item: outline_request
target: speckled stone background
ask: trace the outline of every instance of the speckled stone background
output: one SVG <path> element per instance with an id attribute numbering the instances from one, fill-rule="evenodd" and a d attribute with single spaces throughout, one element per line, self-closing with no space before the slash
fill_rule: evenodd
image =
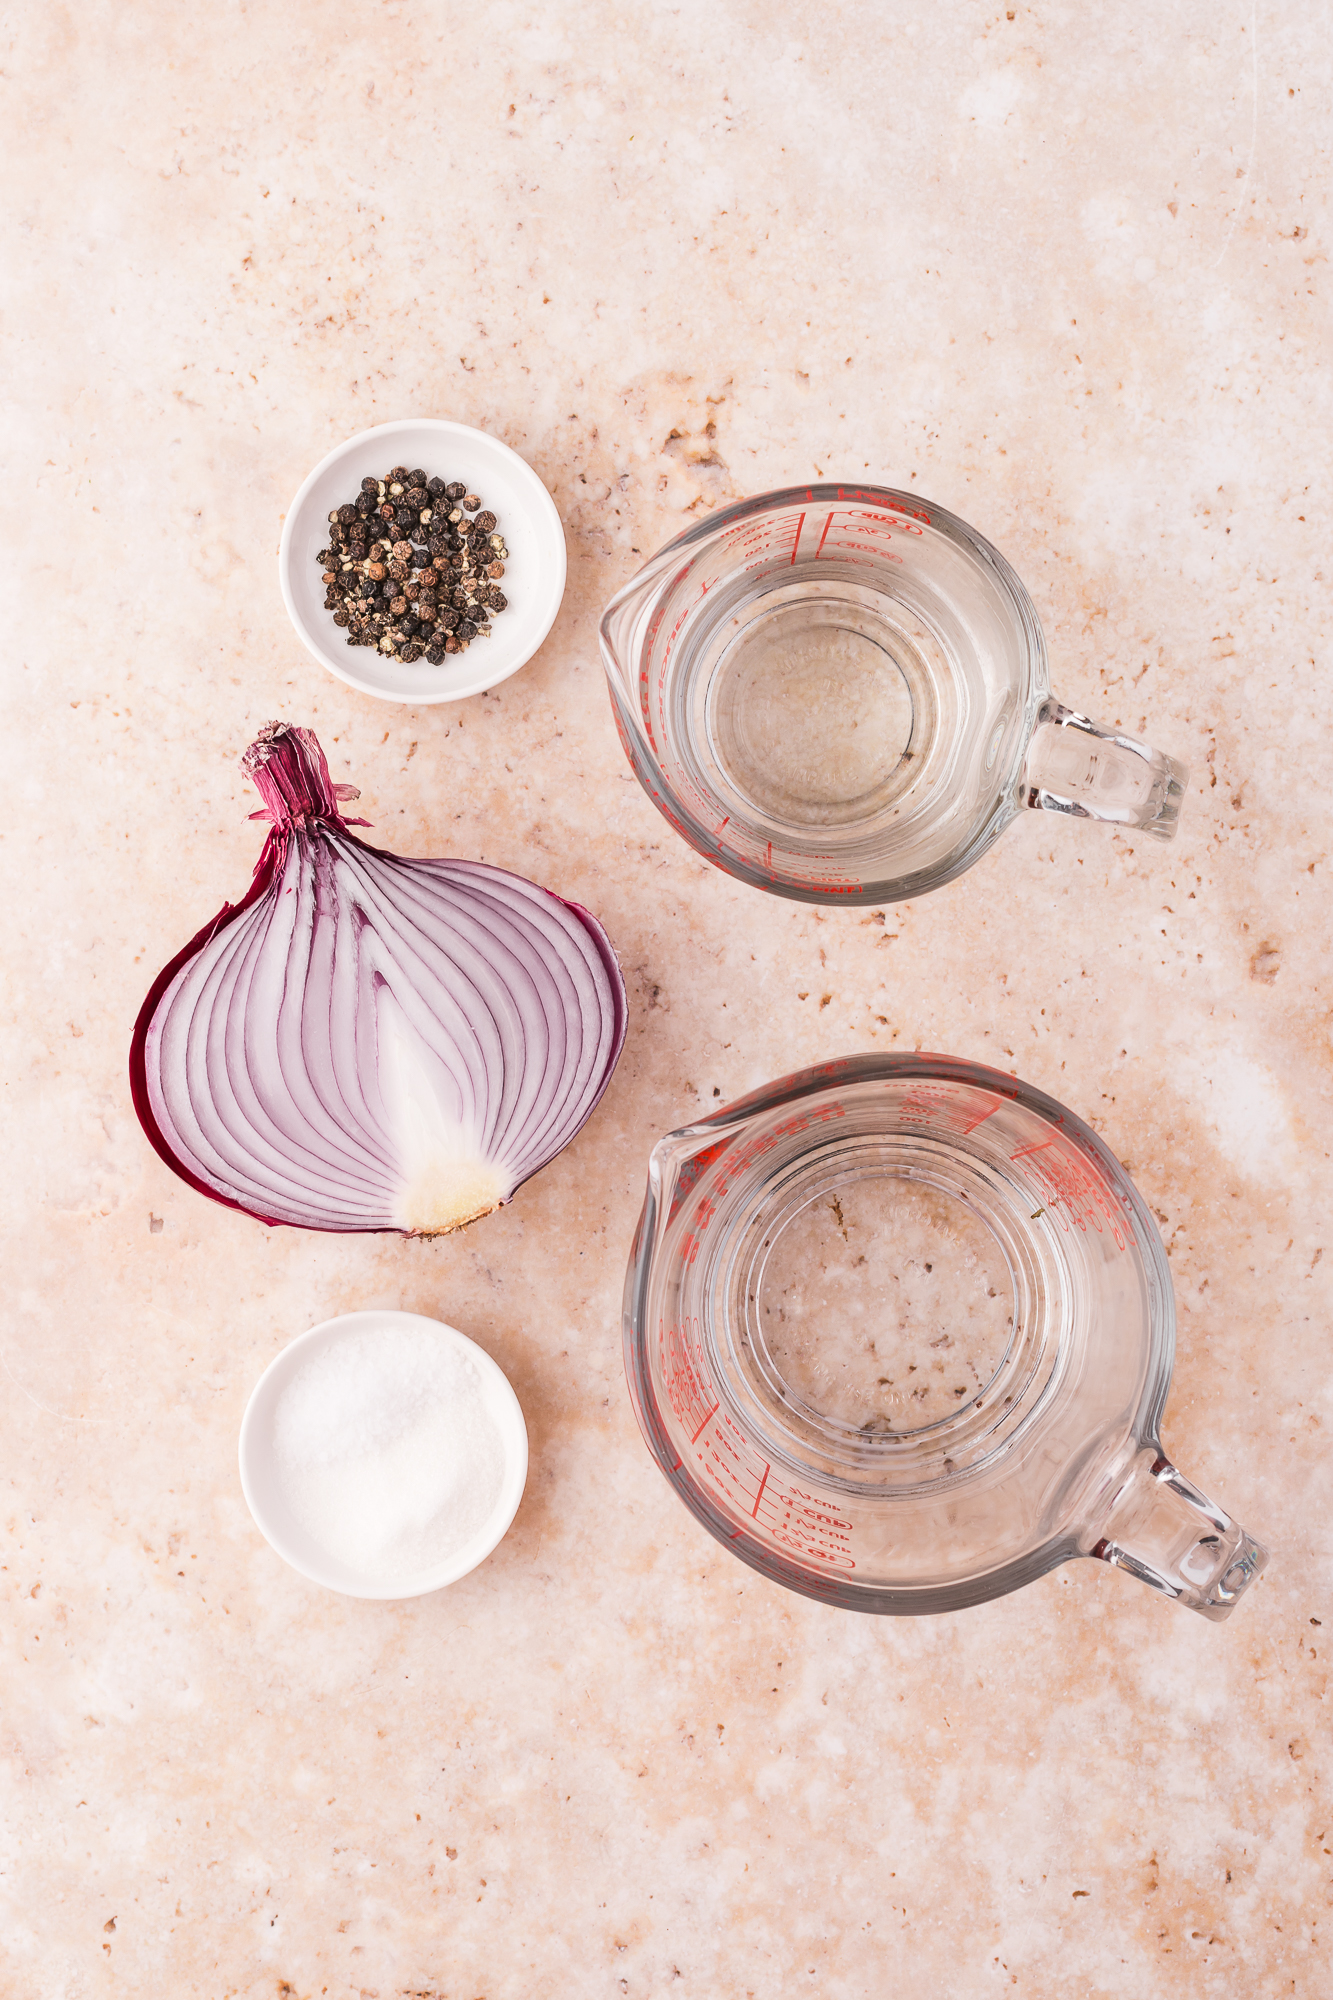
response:
<path id="1" fill-rule="evenodd" d="M 9 2000 L 435 1995 L 440 2000 L 876 2000 L 893 1991 L 1089 2000 L 1327 1994 L 1333 1801 L 1328 1790 L 1330 1077 L 1328 594 L 1329 7 L 1183 0 L 1171 9 L 730 1 L 467 8 L 373 0 L 183 9 L 19 2 L 4 29 L 5 567 L 3 1564 L 0 1992 Z M 1092 1562 L 961 1616 L 895 1623 L 832 1613 L 761 1582 L 693 1525 L 643 1451 L 623 1387 L 617 1315 L 650 1141 L 699 1110 L 805 1061 L 883 1046 L 943 1048 L 1018 1071 L 1087 1116 L 1131 1167 L 1172 1251 L 1181 1333 L 1164 1438 L 1181 1467 L 1273 1547 L 1271 1569 L 1219 1628 Z M 653 547 L 719 501 L 820 472 L 908 485 L 968 518 L 1015 562 L 1041 610 L 1060 697 L 1186 758 L 1193 783 L 1173 848 L 1028 814 L 970 876 L 885 922 L 782 905 L 707 869 L 652 811 L 621 759 L 595 653 L 597 610 Z M 126 1095 L 128 1028 L 153 972 L 248 876 L 260 842 L 236 759 L 272 715 L 312 724 L 388 846 L 512 864 L 600 911 L 632 989 L 630 1039 L 614 1085 L 576 1144 L 502 1214 L 438 1244 L 273 1232 L 192 1195 L 149 1152 Z M 443 1596 L 385 1608 L 329 1597 L 282 1566 L 253 1529 L 237 1484 L 235 1440 L 248 1389 L 283 1342 L 324 1315 L 375 1303 L 439 1314 L 480 1340 L 512 1376 L 532 1430 L 531 1484 L 512 1532 L 490 1562 Z M 283 613 L 274 563 L 283 510 L 314 460 L 367 423 L 411 413 L 457 417 L 505 437 L 550 485 L 569 533 L 570 590 L 544 651 L 493 697 L 418 712 L 357 697 L 302 653 Z"/>

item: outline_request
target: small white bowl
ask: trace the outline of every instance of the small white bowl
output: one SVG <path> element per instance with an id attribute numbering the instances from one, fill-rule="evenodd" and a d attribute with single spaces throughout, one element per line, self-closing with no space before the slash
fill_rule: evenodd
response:
<path id="1" fill-rule="evenodd" d="M 257 1526 L 278 1555 L 311 1581 L 346 1595 L 373 1600 L 403 1599 L 426 1594 L 451 1584 L 479 1565 L 500 1542 L 514 1518 L 525 1486 L 528 1458 L 527 1430 L 519 1402 L 505 1374 L 485 1351 L 453 1327 L 425 1316 L 395 1311 L 367 1311 L 343 1315 L 315 1326 L 292 1341 L 266 1369 L 251 1394 L 240 1429 L 239 1464 L 242 1489 Z M 426 1329 L 467 1357 L 480 1376 L 484 1408 L 500 1436 L 504 1465 L 500 1491 L 490 1516 L 470 1539 L 445 1562 L 431 1569 L 377 1580 L 331 1556 L 294 1517 L 285 1498 L 273 1439 L 278 1400 L 290 1382 L 317 1354 L 354 1335 L 392 1327 Z"/>
<path id="2" fill-rule="evenodd" d="M 553 500 L 538 476 L 514 450 L 483 431 L 449 420 L 413 419 L 387 423 L 355 435 L 329 453 L 304 480 L 287 513 L 280 542 L 279 573 L 283 598 L 296 630 L 309 651 L 342 682 L 379 699 L 422 705 L 460 699 L 493 687 L 517 672 L 542 645 L 556 617 L 565 587 L 567 560 L 563 529 Z M 327 541 L 329 511 L 356 498 L 363 476 L 380 477 L 400 462 L 446 480 L 462 480 L 497 517 L 508 548 L 504 586 L 509 606 L 493 620 L 491 637 L 474 639 L 466 650 L 433 667 L 423 658 L 411 666 L 366 647 L 350 647 L 324 604 L 323 571 L 315 558 Z"/>

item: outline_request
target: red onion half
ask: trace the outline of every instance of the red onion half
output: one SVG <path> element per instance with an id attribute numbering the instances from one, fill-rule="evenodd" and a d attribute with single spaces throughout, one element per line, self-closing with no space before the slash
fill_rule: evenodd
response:
<path id="1" fill-rule="evenodd" d="M 158 975 L 140 1012 L 131 1044 L 130 1073 L 135 1110 L 156 1152 L 192 1188 L 268 1222 L 337 1231 L 449 1232 L 495 1209 L 574 1138 L 605 1090 L 624 1041 L 627 1014 L 623 979 L 606 933 L 591 914 L 521 877 L 477 861 L 400 859 L 353 836 L 337 807 L 355 788 L 333 784 L 316 738 L 307 730 L 271 723 L 241 760 L 264 800 L 272 826 L 244 901 L 224 908 Z"/>

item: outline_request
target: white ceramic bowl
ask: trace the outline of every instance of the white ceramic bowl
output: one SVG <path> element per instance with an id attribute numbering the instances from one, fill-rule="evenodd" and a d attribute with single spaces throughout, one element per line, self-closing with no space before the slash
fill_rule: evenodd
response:
<path id="1" fill-rule="evenodd" d="M 507 1533 L 524 1491 L 528 1458 L 527 1428 L 515 1392 L 495 1360 L 458 1330 L 426 1316 L 394 1311 L 368 1311 L 343 1315 L 320 1324 L 294 1339 L 267 1368 L 252 1392 L 242 1421 L 239 1444 L 240 1478 L 246 1501 L 258 1527 L 275 1551 L 296 1570 L 318 1584 L 350 1596 L 380 1600 L 401 1599 L 427 1594 L 453 1583 L 480 1564 Z M 351 1336 L 388 1327 L 427 1329 L 470 1359 L 481 1380 L 483 1404 L 501 1439 L 504 1467 L 498 1498 L 487 1520 L 453 1556 L 433 1569 L 376 1580 L 332 1557 L 294 1517 L 285 1498 L 275 1452 L 274 1425 L 279 1398 L 297 1373 L 318 1353 Z"/>
<path id="2" fill-rule="evenodd" d="M 565 585 L 567 561 L 563 530 L 554 502 L 535 472 L 507 444 L 475 428 L 448 420 L 412 419 L 383 424 L 352 437 L 329 453 L 306 478 L 288 510 L 280 543 L 279 574 L 284 601 L 298 634 L 314 657 L 345 683 L 377 698 L 421 705 L 457 700 L 495 686 L 519 670 L 541 646 L 558 612 Z M 474 639 L 466 650 L 433 667 L 424 658 L 410 666 L 367 647 L 350 647 L 324 604 L 325 589 L 316 554 L 326 543 L 330 510 L 356 498 L 363 476 L 380 477 L 396 464 L 424 468 L 430 476 L 463 481 L 496 515 L 508 549 L 504 590 L 509 606 L 492 621 L 492 636 Z"/>

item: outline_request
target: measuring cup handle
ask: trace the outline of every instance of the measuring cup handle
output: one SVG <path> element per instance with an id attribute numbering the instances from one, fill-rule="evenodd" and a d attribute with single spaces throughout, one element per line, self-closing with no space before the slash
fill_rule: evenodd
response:
<path id="1" fill-rule="evenodd" d="M 1229 1616 L 1239 1598 L 1268 1562 L 1268 1551 L 1229 1519 L 1168 1461 L 1154 1442 L 1141 1448 L 1109 1490 L 1100 1520 L 1084 1540 L 1084 1553 L 1113 1564 L 1216 1622 Z"/>
<path id="2" fill-rule="evenodd" d="M 1103 729 L 1087 717 L 1049 698 L 1042 704 L 1027 752 L 1022 778 L 1022 801 L 1032 808 L 1135 827 L 1165 841 L 1174 837 L 1188 775 L 1186 766 L 1130 736 Z"/>

